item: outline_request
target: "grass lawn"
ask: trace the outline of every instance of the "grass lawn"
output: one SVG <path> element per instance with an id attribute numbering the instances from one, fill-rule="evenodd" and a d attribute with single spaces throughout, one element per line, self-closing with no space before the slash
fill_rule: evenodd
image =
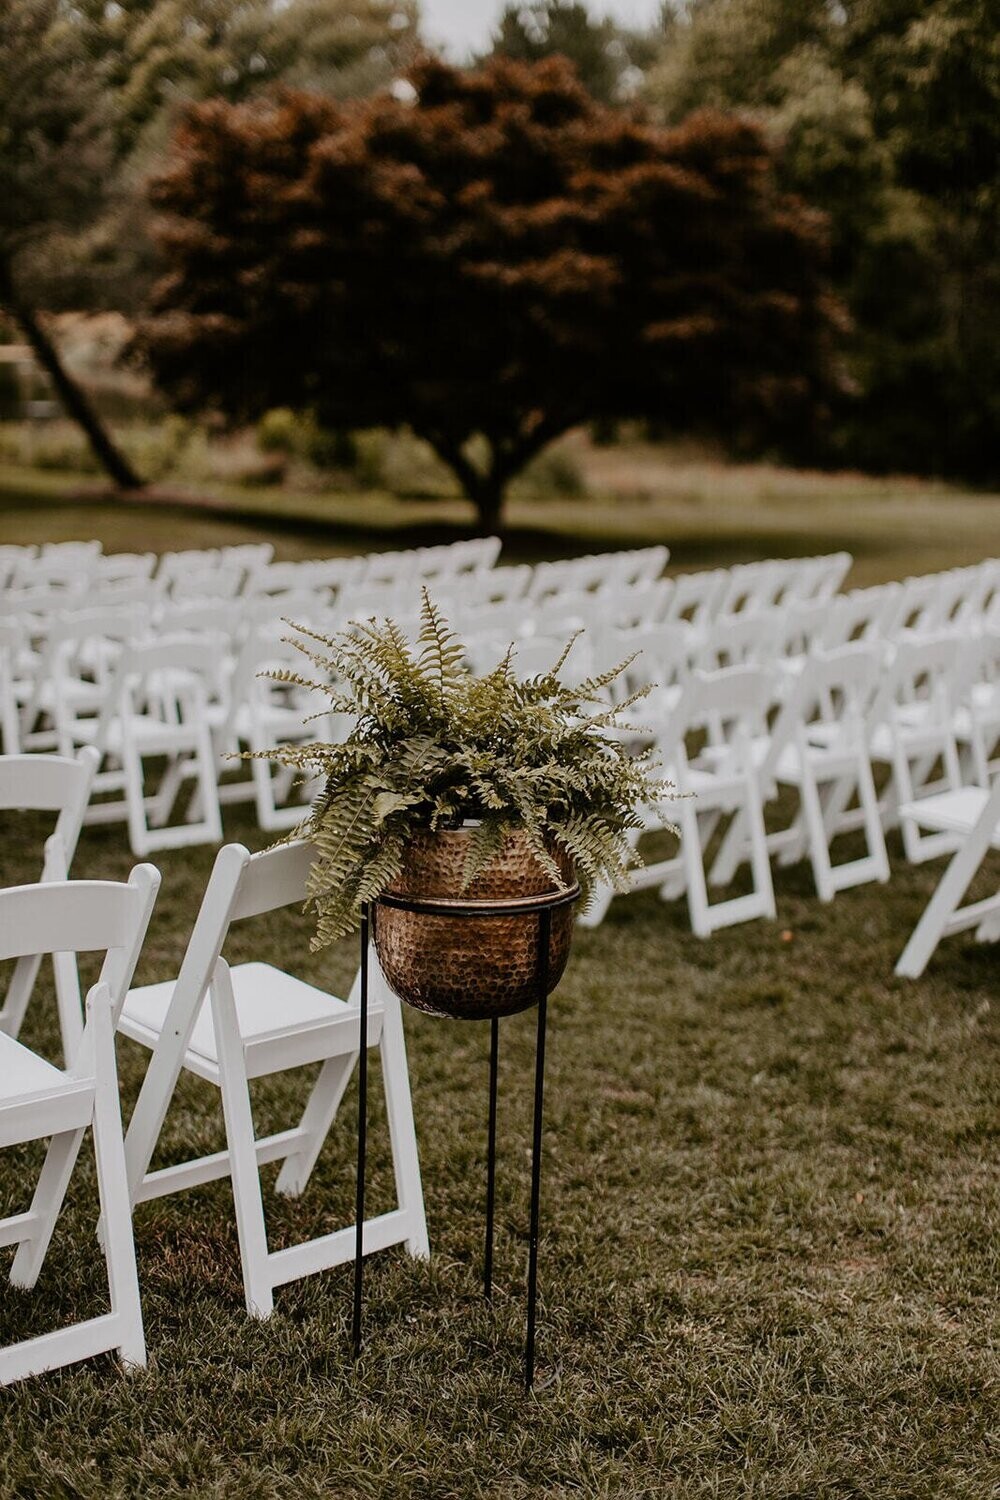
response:
<path id="1" fill-rule="evenodd" d="M 620 900 L 597 932 L 582 932 L 550 1010 L 537 1391 L 526 1399 L 519 1384 L 528 1196 L 533 1015 L 503 1023 L 496 1299 L 490 1311 L 480 1298 L 488 1028 L 405 1015 L 432 1251 L 429 1264 L 390 1250 L 367 1263 L 367 1352 L 356 1370 L 349 1359 L 350 1268 L 282 1288 L 269 1323 L 245 1319 L 230 1191 L 223 1183 L 139 1207 L 135 1221 L 151 1368 L 130 1380 L 107 1358 L 0 1392 L 0 1495 L 28 1499 L 188 1494 L 249 1500 L 346 1500 L 727 1497 L 985 1497 L 1000 1493 L 1000 1179 L 997 948 L 951 939 L 918 983 L 893 980 L 892 967 L 942 868 L 907 866 L 893 840 L 893 881 L 817 902 L 806 866 L 777 872 L 779 918 L 694 939 L 682 904 L 663 905 L 652 892 Z M 863 580 L 1000 552 L 1000 501 L 935 492 L 838 495 L 788 492 L 737 498 L 745 476 L 696 501 L 670 494 L 615 511 L 592 500 L 595 536 L 661 536 L 692 564 L 763 551 L 851 547 Z M 93 1248 L 93 1170 L 83 1161 L 36 1293 L 0 1293 L 0 1343 L 100 1305 L 101 1269 Z M 324 1232 L 353 1218 L 354 1091 L 301 1201 L 267 1200 L 272 1244 Z M 205 849 L 160 856 L 163 885 L 138 981 L 173 975 L 214 857 Z M 230 958 L 260 956 L 346 993 L 356 957 L 352 943 L 309 956 L 303 919 L 291 912 L 235 932 Z M 252 532 L 251 523 L 126 510 L 116 513 L 106 546 L 178 545 Z M 1 541 L 104 532 L 101 514 L 22 487 L 5 512 Z M 222 1145 L 217 1094 L 193 1078 L 181 1084 L 161 1157 Z M 0 885 L 36 878 L 43 832 L 34 820 L 6 819 Z M 85 829 L 74 872 L 123 878 L 132 863 L 119 827 Z M 272 1079 L 254 1094 L 259 1133 L 292 1122 L 310 1079 Z M 562 500 L 515 519 L 521 547 L 548 551 L 573 521 Z M 35 1150 L 0 1160 L 0 1213 L 22 1209 Z M 391 1180 L 376 1098 L 370 1211 L 386 1207 Z M 24 1039 L 54 1050 L 54 1013 L 42 989 Z M 128 1108 L 140 1083 L 147 1054 L 124 1040 L 118 1050 Z M 264 845 L 245 813 L 227 811 L 227 837 Z M 317 532 L 285 534 L 272 522 L 286 555 L 317 549 Z M 373 528 L 412 509 L 381 497 Z"/>
<path id="2" fill-rule="evenodd" d="M 768 557 L 847 550 L 855 556 L 852 586 L 960 565 L 1000 553 L 1000 495 L 968 493 L 929 481 L 790 471 L 762 464 L 724 465 L 658 445 L 595 448 L 575 433 L 565 443 L 588 487 L 581 498 L 512 499 L 508 505 L 505 556 L 511 561 L 662 542 L 671 548 L 672 566 L 685 570 Z M 58 540 L 98 534 L 108 550 L 168 550 L 268 537 L 281 557 L 290 558 L 437 542 L 469 531 L 472 509 L 460 500 L 402 500 L 383 492 L 303 493 L 286 489 L 215 487 L 198 495 L 198 508 L 150 502 L 94 501 L 94 478 L 7 467 L 0 474 L 0 543 Z"/>

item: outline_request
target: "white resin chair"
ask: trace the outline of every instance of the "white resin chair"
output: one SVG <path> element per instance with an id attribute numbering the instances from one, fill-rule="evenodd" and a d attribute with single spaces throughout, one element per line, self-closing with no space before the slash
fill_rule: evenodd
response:
<path id="1" fill-rule="evenodd" d="M 296 842 L 253 856 L 236 844 L 220 850 L 177 980 L 135 989 L 128 995 L 119 1025 L 122 1033 L 152 1050 L 152 1057 L 127 1133 L 126 1152 L 132 1201 L 145 1201 L 227 1176 L 231 1178 L 248 1312 L 262 1318 L 272 1313 L 274 1288 L 352 1259 L 356 1242 L 353 1225 L 277 1252 L 268 1250 L 259 1168 L 267 1162 L 282 1161 L 276 1192 L 297 1198 L 304 1190 L 339 1107 L 358 1056 L 359 982 L 346 1002 L 269 965 L 252 961 L 231 967 L 221 955 L 230 924 L 303 902 L 312 856 L 311 846 Z M 384 985 L 372 950 L 368 1045 L 380 1048 L 398 1207 L 364 1224 L 365 1253 L 403 1242 L 413 1256 L 427 1256 L 428 1244 L 399 1002 Z M 225 1151 L 149 1172 L 149 1165 L 182 1067 L 220 1089 L 227 1140 Z M 266 1138 L 256 1139 L 249 1088 L 252 1079 L 317 1062 L 323 1064 L 299 1124 Z"/>
<path id="2" fill-rule="evenodd" d="M 686 895 L 693 933 L 703 938 L 720 928 L 760 917 L 773 919 L 776 913 L 771 872 L 767 849 L 759 771 L 753 756 L 753 741 L 760 735 L 773 690 L 771 675 L 754 667 L 734 667 L 710 674 L 695 671 L 688 679 L 657 748 L 665 778 L 675 786 L 677 797 L 661 812 L 652 808 L 646 815 L 646 832 L 656 832 L 667 820 L 675 820 L 680 830 L 680 850 L 676 855 L 649 864 L 633 873 L 633 890 L 657 886 L 664 901 Z M 709 902 L 704 862 L 706 849 L 724 816 L 742 817 L 750 850 L 752 889 L 747 894 Z M 605 886 L 595 892 L 588 910 L 579 918 L 583 926 L 597 927 L 609 907 L 613 892 Z M 686 742 L 691 735 L 708 739 L 697 755 L 690 756 Z M 643 835 L 633 834 L 634 844 Z"/>
<path id="3" fill-rule="evenodd" d="M 112 770 L 99 774 L 98 790 L 122 790 L 123 798 L 91 806 L 86 822 L 126 821 L 133 853 L 142 856 L 155 850 L 220 842 L 223 835 L 207 702 L 216 662 L 211 638 L 177 637 L 152 644 L 128 647 L 120 653 L 98 716 L 72 724 L 71 736 L 75 743 L 89 743 L 112 762 Z M 182 784 L 192 778 L 196 781 L 199 817 L 176 826 L 166 826 Z M 167 764 L 155 796 L 144 794 L 145 761 L 165 756 Z"/>
<path id="4" fill-rule="evenodd" d="M 788 865 L 809 856 L 819 899 L 827 903 L 839 891 L 872 881 L 887 882 L 890 872 L 867 740 L 867 714 L 879 684 L 880 656 L 876 649 L 861 644 L 807 657 L 792 690 L 769 731 L 752 742 L 766 797 L 774 786 L 790 786 L 798 792 L 799 807 L 792 826 L 768 836 L 768 849 Z M 734 818 L 712 867 L 711 883 L 727 885 L 750 850 L 743 816 Z M 832 846 L 837 834 L 860 826 L 866 837 L 866 852 L 853 859 L 834 862 Z M 856 795 L 858 808 L 849 806 Z"/>
<path id="5" fill-rule="evenodd" d="M 99 760 L 96 750 L 86 746 L 75 758 L 37 755 L 0 757 L 0 811 L 45 811 L 58 813 L 55 828 L 46 841 L 41 882 L 67 881 Z M 84 1026 L 76 968 L 71 955 L 55 951 L 53 961 L 63 1055 L 68 1063 L 75 1057 Z M 0 1008 L 0 1031 L 17 1038 L 37 979 L 42 955 L 37 954 L 18 960 Z"/>
<path id="6" fill-rule="evenodd" d="M 989 850 L 1000 851 L 1000 778 L 989 788 L 972 786 L 954 788 L 900 806 L 899 812 L 905 826 L 912 823 L 930 834 L 946 834 L 959 845 L 897 963 L 895 972 L 899 977 L 916 978 L 922 974 L 942 937 L 975 928 L 978 941 L 1000 940 L 1000 891 L 962 907 L 961 903 Z"/>
<path id="7" fill-rule="evenodd" d="M 869 714 L 871 760 L 890 766 L 892 777 L 882 821 L 899 819 L 907 861 L 919 863 L 958 848 L 959 835 L 947 829 L 926 829 L 912 819 L 902 817 L 899 808 L 936 793 L 961 789 L 963 781 L 956 730 L 957 712 L 974 666 L 972 646 L 954 635 L 904 637 L 898 641 L 891 663 L 885 668 Z"/>
<path id="8" fill-rule="evenodd" d="M 48 1138 L 49 1145 L 29 1210 L 0 1220 L 0 1246 L 16 1246 L 9 1279 L 15 1287 L 32 1288 L 38 1279 L 86 1129 L 93 1129 L 102 1230 L 102 1247 L 108 1274 L 111 1311 L 0 1350 L 0 1385 L 116 1349 L 127 1367 L 145 1365 L 145 1348 L 124 1157 L 114 1045 L 115 1014 L 133 974 L 157 892 L 160 875 L 149 865 L 134 869 L 128 883 L 68 882 L 15 888 L 0 892 L 0 959 L 24 962 L 49 953 L 106 952 L 100 976 L 87 997 L 86 1024 L 77 1054 L 66 1072 L 52 1066 L 13 1038 L 0 1033 L 0 1148 Z"/>

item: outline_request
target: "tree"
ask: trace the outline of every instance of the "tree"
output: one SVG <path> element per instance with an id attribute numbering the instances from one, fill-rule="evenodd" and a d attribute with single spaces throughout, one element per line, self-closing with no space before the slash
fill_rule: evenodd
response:
<path id="1" fill-rule="evenodd" d="M 777 191 L 761 133 L 745 122 L 702 113 L 669 132 L 595 103 L 561 58 L 530 66 L 496 58 L 477 71 L 460 71 L 428 59 L 412 70 L 413 102 L 385 96 L 345 106 L 300 93 L 263 108 L 210 104 L 192 112 L 178 134 L 172 164 L 154 187 L 165 264 L 140 341 L 160 386 L 181 410 L 214 409 L 242 421 L 278 404 L 313 408 L 322 423 L 337 429 L 408 424 L 449 464 L 488 530 L 497 526 L 508 481 L 549 442 L 577 424 L 599 417 L 652 415 L 679 431 L 710 430 L 738 441 L 794 440 L 820 418 L 834 383 L 830 360 L 838 314 L 823 282 L 823 226 L 802 204 Z"/>
<path id="2" fill-rule="evenodd" d="M 652 36 L 622 28 L 609 17 L 594 18 L 581 0 L 533 0 L 529 3 L 507 3 L 494 34 L 491 55 L 501 55 L 517 61 L 534 62 L 558 54 L 571 61 L 579 78 L 593 97 L 604 103 L 619 103 L 635 93 L 645 68 L 656 58 L 656 43 Z"/>
<path id="3" fill-rule="evenodd" d="M 92 52 L 93 34 L 80 13 L 60 0 L 21 0 L 0 7 L 0 305 L 16 320 L 67 410 L 85 432 L 99 460 L 119 487 L 137 487 L 139 479 L 106 431 L 83 391 L 65 370 L 31 296 L 27 264 L 46 236 L 84 224 L 100 203 L 111 159 L 109 121 Z"/>
<path id="4" fill-rule="evenodd" d="M 412 53 L 417 38 L 414 0 L 117 0 L 0 0 L 0 304 L 16 318 L 69 415 L 82 426 L 103 466 L 117 485 L 132 488 L 141 482 L 63 363 L 37 309 L 85 305 L 134 310 L 148 289 L 149 261 L 140 183 L 164 148 L 178 113 L 191 102 L 218 95 L 240 100 L 265 92 L 282 79 L 345 98 L 387 83 Z"/>
<path id="5" fill-rule="evenodd" d="M 660 61 L 648 74 L 647 100 L 667 122 L 705 105 L 743 112 L 762 126 L 775 149 L 781 184 L 827 212 L 831 227 L 831 275 L 852 316 L 854 332 L 846 351 L 857 398 L 844 405 L 829 429 L 830 443 L 816 455 L 874 468 L 906 467 L 988 481 L 1000 475 L 996 434 L 1000 424 L 1000 269 L 997 233 L 1000 220 L 1000 38 L 990 0 L 693 0 L 665 25 Z"/>

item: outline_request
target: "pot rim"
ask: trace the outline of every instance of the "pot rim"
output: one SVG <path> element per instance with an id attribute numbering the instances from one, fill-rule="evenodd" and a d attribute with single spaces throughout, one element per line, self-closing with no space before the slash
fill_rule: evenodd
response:
<path id="1" fill-rule="evenodd" d="M 408 897 L 386 890 L 376 898 L 376 904 L 418 914 L 436 914 L 452 916 L 507 916 L 539 912 L 571 904 L 581 896 L 580 884 L 575 881 L 570 885 L 537 895 L 503 898 L 473 898 L 469 899 L 438 897 Z"/>

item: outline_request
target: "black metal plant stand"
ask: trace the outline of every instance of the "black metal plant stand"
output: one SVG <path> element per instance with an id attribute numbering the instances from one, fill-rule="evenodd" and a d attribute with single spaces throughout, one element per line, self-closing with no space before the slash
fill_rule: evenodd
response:
<path id="1" fill-rule="evenodd" d="M 537 1007 L 527 1299 L 527 1319 L 524 1365 L 525 1387 L 530 1390 L 534 1382 L 543 1105 L 549 957 L 552 911 L 577 901 L 581 889 L 575 884 L 571 889 L 517 902 L 517 915 L 538 917 L 538 940 L 536 965 Z M 442 902 L 383 893 L 376 904 L 361 907 L 361 954 L 359 1084 L 355 1262 L 352 1340 L 355 1359 L 362 1349 L 363 1243 L 367 1141 L 367 1098 L 368 962 L 378 903 L 411 913 L 442 915 Z M 497 1094 L 499 1043 L 499 1019 L 492 1017 L 490 1046 L 486 1215 L 483 1285 L 486 1301 L 492 1300 L 496 1157 Z M 447 903 L 448 917 L 511 917 L 511 903 Z"/>

